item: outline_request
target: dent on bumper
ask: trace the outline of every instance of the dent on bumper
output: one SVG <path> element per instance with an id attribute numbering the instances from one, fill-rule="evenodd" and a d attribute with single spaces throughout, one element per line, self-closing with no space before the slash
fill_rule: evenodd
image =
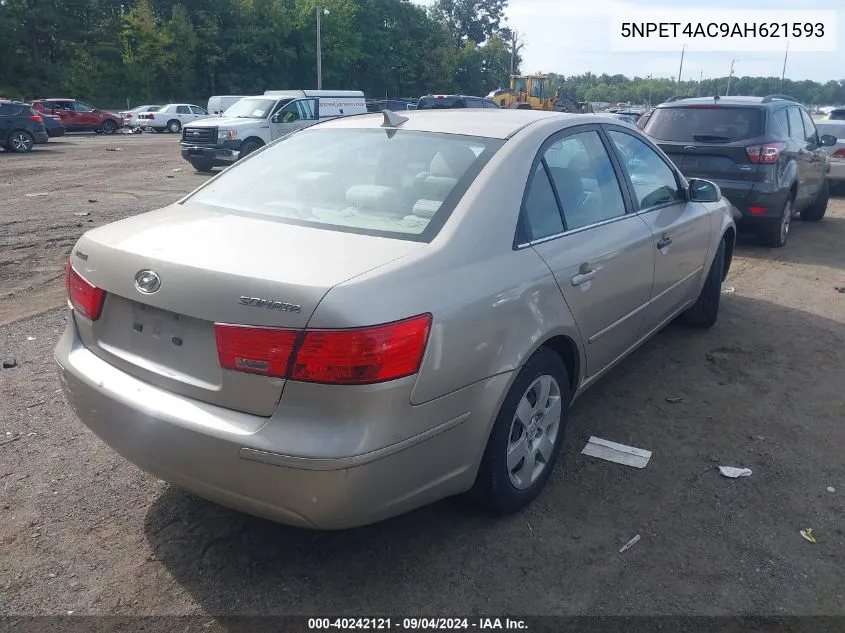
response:
<path id="1" fill-rule="evenodd" d="M 83 423 L 112 448 L 144 470 L 207 499 L 255 515 L 304 528 L 341 529 L 375 522 L 468 489 L 473 483 L 497 402 L 486 403 L 480 410 L 445 421 L 416 436 L 367 453 L 327 459 L 285 454 L 284 447 L 277 451 L 266 451 L 266 435 L 280 436 L 279 429 L 267 429 L 272 421 L 183 397 L 141 381 L 114 368 L 81 345 L 72 318 L 54 353 L 67 399 Z M 471 388 L 486 396 L 506 390 L 509 377 L 503 374 Z"/>

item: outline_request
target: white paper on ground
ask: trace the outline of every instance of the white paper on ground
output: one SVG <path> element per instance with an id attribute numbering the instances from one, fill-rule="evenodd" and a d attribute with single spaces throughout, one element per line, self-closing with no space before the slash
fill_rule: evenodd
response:
<path id="1" fill-rule="evenodd" d="M 591 436 L 587 444 L 582 451 L 582 454 L 613 462 L 638 468 L 644 468 L 647 464 L 652 454 L 650 451 L 620 444 Z"/>
<path id="2" fill-rule="evenodd" d="M 723 466 L 719 466 L 719 470 L 722 475 L 731 478 L 735 478 L 749 476 L 753 473 L 749 468 L 740 468 Z"/>

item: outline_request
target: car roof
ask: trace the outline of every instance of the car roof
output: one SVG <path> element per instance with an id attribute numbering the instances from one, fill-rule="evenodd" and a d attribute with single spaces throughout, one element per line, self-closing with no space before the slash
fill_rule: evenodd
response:
<path id="1" fill-rule="evenodd" d="M 398 116 L 408 119 L 396 129 L 505 139 L 509 138 L 523 128 L 535 122 L 556 117 L 582 123 L 584 115 L 525 109 L 443 109 L 441 110 L 403 110 Z M 334 119 L 318 124 L 318 129 L 335 128 L 354 129 L 381 128 L 385 117 L 380 113 L 368 113 Z M 606 122 L 617 123 L 616 119 L 606 118 Z M 599 117 L 591 118 L 589 122 L 597 121 Z"/>
<path id="2" fill-rule="evenodd" d="M 764 101 L 765 97 L 751 96 L 720 96 L 717 100 L 714 96 L 704 97 L 691 97 L 663 103 L 657 105 L 656 108 L 679 108 L 698 105 L 733 105 L 756 106 L 763 106 L 792 103 L 797 104 L 799 103 L 786 99 L 778 98 L 768 101 Z"/>

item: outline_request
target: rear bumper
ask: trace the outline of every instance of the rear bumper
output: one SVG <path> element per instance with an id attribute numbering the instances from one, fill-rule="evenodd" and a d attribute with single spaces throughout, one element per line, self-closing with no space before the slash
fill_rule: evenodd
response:
<path id="1" fill-rule="evenodd" d="M 65 135 L 65 127 L 59 128 L 52 128 L 47 130 L 47 135 L 51 138 L 61 137 Z"/>
<path id="2" fill-rule="evenodd" d="M 757 183 L 755 187 L 750 184 L 740 186 L 733 182 L 722 182 L 715 180 L 722 191 L 723 196 L 730 201 L 734 208 L 734 219 L 740 227 L 779 219 L 784 205 L 789 195 L 789 189 L 780 189 L 768 191 L 764 190 L 762 183 Z"/>
<path id="3" fill-rule="evenodd" d="M 471 488 L 495 412 L 509 380 L 509 375 L 497 376 L 421 406 L 414 412 L 408 411 L 407 418 L 425 415 L 436 421 L 428 431 L 385 447 L 354 455 L 317 458 L 291 455 L 290 446 L 267 446 L 296 433 L 286 433 L 285 420 L 261 418 L 186 398 L 139 380 L 106 363 L 82 345 L 72 317 L 54 352 L 67 399 L 83 423 L 116 451 L 146 471 L 209 500 L 271 520 L 307 528 L 340 529 L 372 523 Z M 324 439 L 326 446 L 356 419 L 337 419 L 337 425 L 315 425 L 315 435 L 322 428 L 332 434 Z M 442 413 L 466 408 L 465 413 L 443 420 Z M 393 419 L 392 424 L 406 424 L 407 420 Z M 321 405 L 311 401 L 311 409 Z"/>

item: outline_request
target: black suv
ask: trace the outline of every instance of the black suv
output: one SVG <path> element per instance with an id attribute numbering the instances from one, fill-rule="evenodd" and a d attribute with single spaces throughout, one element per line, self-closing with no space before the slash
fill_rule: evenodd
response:
<path id="1" fill-rule="evenodd" d="M 43 143 L 47 141 L 48 137 L 42 117 L 36 113 L 28 104 L 16 101 L 0 100 L 0 146 L 10 151 L 18 153 L 25 153 L 31 151 L 35 143 Z"/>
<path id="2" fill-rule="evenodd" d="M 427 95 L 420 98 L 417 104 L 417 110 L 430 109 L 476 108 L 500 108 L 492 99 L 462 95 Z"/>
<path id="3" fill-rule="evenodd" d="M 756 231 L 767 245 L 780 248 L 786 244 L 791 219 L 797 212 L 804 221 L 820 221 L 825 214 L 829 196 L 828 179 L 829 162 L 824 147 L 835 145 L 836 137 L 820 136 L 807 110 L 792 98 L 779 94 L 765 97 L 712 97 L 688 98 L 657 105 L 644 128 L 644 132 L 651 137 L 688 178 L 703 178 L 717 183 L 725 196 L 742 214 L 737 226 Z"/>

